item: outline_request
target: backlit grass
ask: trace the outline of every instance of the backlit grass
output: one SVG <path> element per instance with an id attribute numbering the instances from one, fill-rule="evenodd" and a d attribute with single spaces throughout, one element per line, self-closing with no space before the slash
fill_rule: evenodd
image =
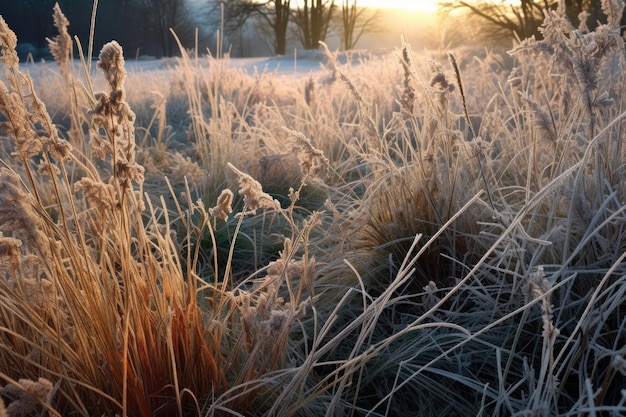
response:
<path id="1" fill-rule="evenodd" d="M 122 46 L 113 41 L 103 47 L 93 73 L 84 59 L 71 59 L 71 43 L 60 8 L 53 11 L 59 34 L 50 44 L 56 61 L 23 69 L 17 61 L 15 36 L 0 19 L 0 50 L 3 74 L 0 86 L 0 378 L 0 415 L 241 416 L 451 416 L 620 415 L 626 413 L 626 270 L 625 153 L 622 143 L 625 113 L 624 46 L 615 15 L 623 2 L 606 1 L 607 24 L 590 33 L 571 27 L 562 10 L 546 13 L 542 40 L 526 39 L 508 52 L 464 50 L 416 53 L 401 40 L 396 54 L 344 65 L 328 50 L 324 69 L 302 78 L 268 72 L 250 75 L 228 65 L 228 58 L 217 59 L 186 50 L 166 68 L 152 72 L 127 70 Z"/>

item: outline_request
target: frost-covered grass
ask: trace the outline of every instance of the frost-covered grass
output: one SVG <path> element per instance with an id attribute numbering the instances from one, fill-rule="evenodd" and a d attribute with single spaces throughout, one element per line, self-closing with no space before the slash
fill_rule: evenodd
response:
<path id="1" fill-rule="evenodd" d="M 626 229 L 623 134 L 625 114 L 624 44 L 618 30 L 621 1 L 605 2 L 609 23 L 590 33 L 574 30 L 559 11 L 546 14 L 542 41 L 526 40 L 507 53 L 492 50 L 415 53 L 403 42 L 394 55 L 344 57 L 330 51 L 308 57 L 309 72 L 300 63 L 297 77 L 284 68 L 248 72 L 232 61 L 183 52 L 181 58 L 154 69 L 124 62 L 122 46 L 110 42 L 102 49 L 97 66 L 70 60 L 61 11 L 54 11 L 60 34 L 52 43 L 56 65 L 21 68 L 16 61 L 14 37 L 2 20 L 0 44 L 4 74 L 0 86 L 2 140 L 0 178 L 0 372 L 6 416 L 47 413 L 53 415 L 438 416 L 623 415 L 626 411 Z"/>

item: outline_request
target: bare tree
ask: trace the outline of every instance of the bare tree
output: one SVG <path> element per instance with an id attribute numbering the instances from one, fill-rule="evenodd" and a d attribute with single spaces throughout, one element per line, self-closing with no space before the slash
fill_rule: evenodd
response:
<path id="1" fill-rule="evenodd" d="M 174 55 L 178 48 L 175 40 L 170 31 L 170 27 L 183 42 L 192 40 L 194 37 L 194 26 L 188 10 L 188 0 L 137 0 L 142 13 L 145 29 L 147 33 L 157 45 L 159 49 L 159 55 L 168 56 Z"/>
<path id="2" fill-rule="evenodd" d="M 290 0 L 274 0 L 274 18 L 269 21 L 274 31 L 276 39 L 276 54 L 280 55 L 284 55 L 286 50 L 286 36 L 288 27 L 290 12 Z"/>
<path id="3" fill-rule="evenodd" d="M 304 49 L 317 49 L 319 46 L 319 42 L 325 40 L 328 32 L 335 8 L 335 0 L 302 0 L 302 6 L 297 8 L 294 15 L 294 20 L 298 29 L 297 33 L 300 41 Z"/>
<path id="4" fill-rule="evenodd" d="M 517 4 L 502 0 L 498 1 L 482 1 L 449 1 L 440 3 L 443 9 L 448 11 L 455 10 L 465 10 L 472 16 L 479 18 L 485 24 L 481 28 L 484 35 L 508 37 L 515 35 L 524 38 L 537 34 L 544 17 L 543 10 L 554 9 L 560 4 L 559 0 L 522 0 Z M 562 2 L 565 7 L 565 12 L 569 19 L 574 25 L 578 26 L 581 17 L 585 18 L 588 27 L 591 31 L 600 23 L 605 22 L 606 18 L 602 11 L 602 0 L 566 0 Z"/>
<path id="5" fill-rule="evenodd" d="M 291 9 L 291 0 L 269 0 L 265 1 L 247 0 L 220 0 L 212 2 L 218 7 L 224 6 L 224 31 L 231 35 L 237 33 L 251 18 L 260 18 L 266 25 L 270 27 L 274 37 L 274 52 L 278 55 L 284 55 L 286 51 L 287 39 L 287 31 L 289 24 Z"/>
<path id="6" fill-rule="evenodd" d="M 496 1 L 482 1 L 460 1 L 442 2 L 441 7 L 445 10 L 463 10 L 468 11 L 470 15 L 480 18 L 484 24 L 481 29 L 484 35 L 502 37 L 508 37 L 516 35 L 523 39 L 536 33 L 543 20 L 543 9 L 552 9 L 558 5 L 558 0 L 543 0 L 539 1 L 527 0 L 520 0 L 518 4 L 512 4 L 508 1 L 504 0 Z"/>
<path id="7" fill-rule="evenodd" d="M 344 50 L 349 50 L 354 48 L 363 34 L 374 32 L 381 30 L 380 25 L 381 14 L 379 9 L 372 12 L 369 8 L 358 6 L 358 0 L 342 0 L 341 7 L 340 33 L 342 46 Z"/>

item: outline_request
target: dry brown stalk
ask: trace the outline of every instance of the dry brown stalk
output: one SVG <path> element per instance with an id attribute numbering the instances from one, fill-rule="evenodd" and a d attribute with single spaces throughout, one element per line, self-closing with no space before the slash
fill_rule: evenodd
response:
<path id="1" fill-rule="evenodd" d="M 123 190 L 130 186 L 131 180 L 142 185 L 144 178 L 144 168 L 136 163 L 135 152 L 135 130 L 134 125 L 135 115 L 125 100 L 125 89 L 124 84 L 126 76 L 122 47 L 113 40 L 102 47 L 97 66 L 104 74 L 110 88 L 110 93 L 99 92 L 95 96 L 97 104 L 90 113 L 91 117 L 90 136 L 92 153 L 103 159 L 110 155 L 113 171 L 113 177 Z M 104 135 L 100 135 L 100 130 L 104 131 Z"/>

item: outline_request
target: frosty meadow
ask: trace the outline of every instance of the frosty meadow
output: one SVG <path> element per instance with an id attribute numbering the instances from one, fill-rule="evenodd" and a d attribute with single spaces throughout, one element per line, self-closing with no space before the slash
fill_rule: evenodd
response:
<path id="1" fill-rule="evenodd" d="M 400 39 L 395 55 L 364 56 L 356 63 L 326 49 L 322 69 L 301 77 L 267 70 L 250 74 L 228 62 L 181 48 L 181 56 L 157 71 L 128 70 L 122 44 L 106 43 L 93 66 L 89 55 L 73 58 L 71 49 L 88 50 L 69 36 L 67 20 L 57 5 L 52 15 L 59 34 L 49 42 L 55 62 L 24 67 L 17 60 L 15 35 L 0 17 L 0 381 L 0 416 L 50 415 L 55 416 L 618 416 L 626 413 L 626 151 L 623 143 L 626 114 L 625 46 L 618 27 L 624 2 L 602 1 L 609 22 L 591 31 L 571 26 L 562 8 L 545 13 L 541 40 L 525 39 L 508 51 L 466 49 L 416 53 Z"/>

